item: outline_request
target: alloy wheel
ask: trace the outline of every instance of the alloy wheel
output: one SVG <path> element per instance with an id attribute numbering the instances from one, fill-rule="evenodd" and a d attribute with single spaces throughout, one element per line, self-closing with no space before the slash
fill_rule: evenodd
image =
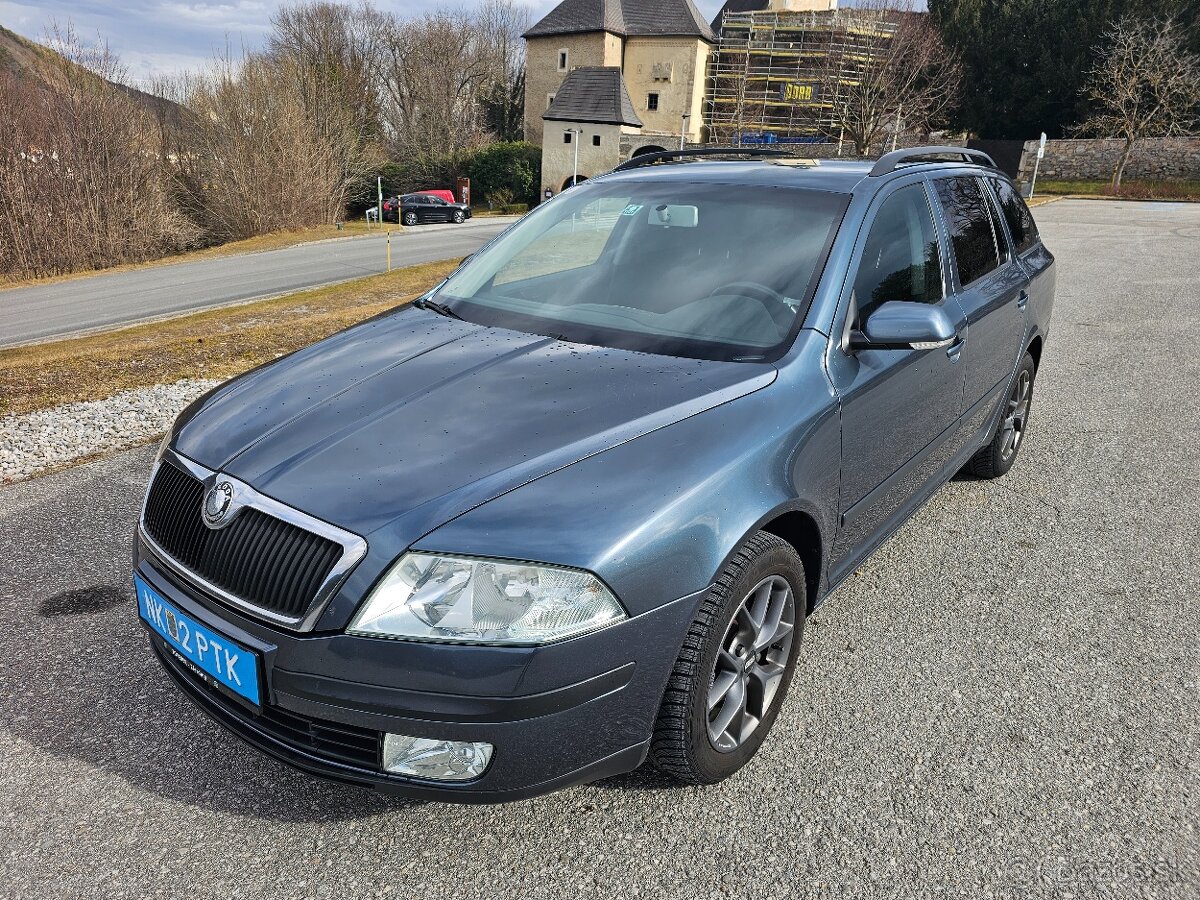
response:
<path id="1" fill-rule="evenodd" d="M 780 575 L 771 575 L 759 582 L 742 601 L 729 624 L 715 663 L 707 699 L 708 734 L 714 749 L 726 753 L 734 751 L 752 736 L 769 711 L 784 677 L 791 651 L 795 627 L 795 599 L 789 582 Z"/>
<path id="2" fill-rule="evenodd" d="M 1023 437 L 1028 419 L 1031 402 L 1032 384 L 1032 374 L 1027 370 L 1021 370 L 1009 398 L 1006 415 L 1001 428 L 1001 458 L 1006 462 L 1014 456 Z"/>

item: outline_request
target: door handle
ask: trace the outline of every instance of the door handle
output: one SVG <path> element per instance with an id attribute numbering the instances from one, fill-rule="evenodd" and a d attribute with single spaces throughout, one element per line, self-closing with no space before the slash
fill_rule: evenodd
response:
<path id="1" fill-rule="evenodd" d="M 1024 310 L 1029 302 L 1029 295 L 1027 290 L 1022 289 L 1018 295 L 1017 306 L 1019 309 Z"/>
<path id="2" fill-rule="evenodd" d="M 958 337 L 945 351 L 949 359 L 953 362 L 957 362 L 965 345 L 965 338 Z"/>

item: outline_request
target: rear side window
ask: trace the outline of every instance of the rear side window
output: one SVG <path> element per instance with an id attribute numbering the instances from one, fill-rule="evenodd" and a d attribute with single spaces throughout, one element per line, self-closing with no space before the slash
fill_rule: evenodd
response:
<path id="1" fill-rule="evenodd" d="M 934 185 L 945 214 L 961 285 L 965 287 L 997 268 L 1000 261 L 988 202 L 977 179 L 969 175 L 935 180 Z"/>
<path id="2" fill-rule="evenodd" d="M 1018 253 L 1022 253 L 1035 245 L 1039 238 L 1032 214 L 1010 182 L 997 179 L 990 179 L 997 194 L 1003 215 Z"/>
<path id="3" fill-rule="evenodd" d="M 924 188 L 916 184 L 901 189 L 887 198 L 881 206 L 870 228 L 854 287 L 860 320 L 864 320 L 880 304 L 891 301 L 936 303 L 943 297 L 940 255 L 932 215 Z"/>

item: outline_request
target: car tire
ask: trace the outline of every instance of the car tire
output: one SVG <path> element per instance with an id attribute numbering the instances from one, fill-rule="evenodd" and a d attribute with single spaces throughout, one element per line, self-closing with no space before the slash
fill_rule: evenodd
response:
<path id="1" fill-rule="evenodd" d="M 460 210 L 456 210 L 452 215 L 452 219 L 455 224 L 462 224 L 465 219 L 464 213 Z"/>
<path id="2" fill-rule="evenodd" d="M 771 728 L 782 705 L 797 664 L 807 606 L 803 561 L 789 543 L 771 534 L 758 531 L 735 554 L 703 600 L 669 678 L 651 740 L 650 759 L 657 768 L 688 784 L 713 784 L 728 778 L 751 759 Z M 756 633 L 753 611 L 757 608 L 763 611 Z M 779 624 L 770 635 L 772 617 Z M 722 725 L 733 709 L 732 718 L 724 729 Z M 738 716 L 739 690 L 743 711 Z M 753 645 L 754 653 L 739 652 Z M 783 633 L 789 617 L 791 629 Z"/>
<path id="3" fill-rule="evenodd" d="M 406 226 L 415 226 L 418 222 L 418 218 L 415 212 L 408 212 L 403 215 L 403 224 Z"/>
<path id="4" fill-rule="evenodd" d="M 993 479 L 1001 477 L 1011 469 L 1023 444 L 1029 421 L 1036 371 L 1036 365 L 1031 355 L 1026 353 L 1010 386 L 1001 415 L 1001 419 L 991 440 L 974 455 L 962 469 L 966 474 L 982 479 Z"/>

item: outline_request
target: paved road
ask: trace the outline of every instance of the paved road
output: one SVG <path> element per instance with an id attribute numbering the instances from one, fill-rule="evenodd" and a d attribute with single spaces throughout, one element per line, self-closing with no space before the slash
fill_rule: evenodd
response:
<path id="1" fill-rule="evenodd" d="M 386 271 L 386 237 L 381 235 L 308 243 L 280 250 L 172 264 L 30 287 L 0 291 L 0 347 L 70 334 L 75 332 L 284 293 Z M 491 217 L 472 220 L 462 225 L 423 225 L 392 236 L 392 266 L 396 267 L 467 256 L 514 221 L 517 217 Z"/>
<path id="2" fill-rule="evenodd" d="M 1015 469 L 999 483 L 953 481 L 809 620 L 800 672 L 774 733 L 755 761 L 731 781 L 711 789 L 677 788 L 648 771 L 506 807 L 468 808 L 404 802 L 309 780 L 239 745 L 191 708 L 156 667 L 136 621 L 129 582 L 128 545 L 152 450 L 146 448 L 0 492 L 0 894 L 16 896 L 473 897 L 682 897 L 925 898 L 1200 897 L 1200 562 L 1198 308 L 1200 208 L 1063 202 L 1037 211 L 1061 264 L 1055 332 L 1039 376 L 1032 434 Z"/>

